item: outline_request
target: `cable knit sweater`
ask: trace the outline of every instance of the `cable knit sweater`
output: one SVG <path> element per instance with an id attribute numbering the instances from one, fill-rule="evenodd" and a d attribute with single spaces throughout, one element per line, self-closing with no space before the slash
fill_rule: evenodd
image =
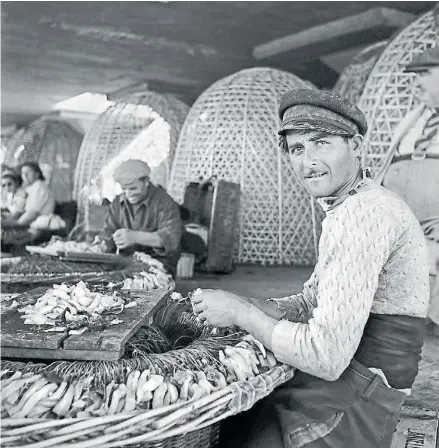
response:
<path id="1" fill-rule="evenodd" d="M 336 380 L 350 363 L 360 343 L 365 325 L 370 313 L 426 317 L 429 299 L 429 278 L 426 246 L 423 234 L 418 221 L 407 205 L 394 193 L 370 181 L 356 193 L 326 212 L 319 244 L 319 257 L 311 278 L 306 282 L 302 293 L 281 299 L 274 299 L 285 313 L 284 319 L 277 324 L 272 335 L 272 348 L 277 359 L 315 376 L 331 381 Z"/>

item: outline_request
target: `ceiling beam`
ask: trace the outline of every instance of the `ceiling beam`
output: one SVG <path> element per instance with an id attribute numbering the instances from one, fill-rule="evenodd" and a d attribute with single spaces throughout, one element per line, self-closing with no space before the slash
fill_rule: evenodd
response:
<path id="1" fill-rule="evenodd" d="M 309 59 L 316 58 L 324 55 L 331 51 L 337 51 L 333 44 L 336 40 L 336 47 L 345 48 L 356 45 L 355 39 L 346 39 L 349 37 L 365 33 L 372 34 L 379 30 L 379 35 L 383 35 L 383 29 L 386 29 L 388 35 L 392 34 L 395 30 L 408 25 L 416 19 L 415 15 L 388 8 L 374 8 L 365 12 L 312 27 L 300 32 L 280 38 L 258 46 L 253 49 L 253 56 L 259 60 L 270 58 L 288 52 L 293 52 L 307 48 L 309 49 Z"/>

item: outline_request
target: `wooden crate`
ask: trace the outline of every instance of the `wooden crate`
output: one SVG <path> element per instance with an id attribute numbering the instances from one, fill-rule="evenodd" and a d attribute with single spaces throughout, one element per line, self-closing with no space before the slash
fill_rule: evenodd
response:
<path id="1" fill-rule="evenodd" d="M 208 253 L 207 260 L 205 264 L 206 271 L 219 272 L 231 272 L 233 265 L 233 257 L 237 240 L 236 236 L 237 234 L 236 230 L 239 225 L 240 199 L 241 192 L 238 184 L 221 180 L 216 183 L 215 188 L 207 186 L 204 190 L 200 188 L 198 184 L 194 183 L 189 184 L 186 188 L 184 201 L 183 205 L 189 210 L 191 217 L 191 222 L 195 222 L 209 227 Z"/>
<path id="2" fill-rule="evenodd" d="M 393 438 L 391 448 L 439 448 L 438 433 L 438 411 L 426 411 L 419 409 L 402 408 L 403 409 L 400 415 L 400 420 Z"/>

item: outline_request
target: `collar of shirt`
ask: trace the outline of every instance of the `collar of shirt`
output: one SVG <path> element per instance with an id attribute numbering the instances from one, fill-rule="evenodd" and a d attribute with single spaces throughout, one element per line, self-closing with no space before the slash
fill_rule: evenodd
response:
<path id="1" fill-rule="evenodd" d="M 329 212 L 342 203 L 349 197 L 353 195 L 358 193 L 359 190 L 372 181 L 366 173 L 360 182 L 346 194 L 342 196 L 338 197 L 326 197 L 317 199 L 317 201 L 322 208 L 325 212 Z"/>

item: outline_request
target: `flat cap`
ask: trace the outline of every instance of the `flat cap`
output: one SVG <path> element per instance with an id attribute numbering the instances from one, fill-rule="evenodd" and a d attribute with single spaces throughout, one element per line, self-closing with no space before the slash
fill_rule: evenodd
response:
<path id="1" fill-rule="evenodd" d="M 365 136 L 367 129 L 367 121 L 360 109 L 346 99 L 338 95 L 328 91 L 323 91 L 315 89 L 299 89 L 287 93 L 283 95 L 280 101 L 279 112 L 279 116 L 282 121 L 282 125 L 279 134 L 283 134 L 288 130 L 296 130 L 303 129 L 324 131 L 338 135 L 347 135 L 352 136 L 358 133 Z"/>
<path id="2" fill-rule="evenodd" d="M 117 182 L 129 182 L 137 180 L 145 177 L 149 177 L 151 170 L 147 164 L 141 160 L 135 159 L 131 159 L 121 163 L 115 170 L 113 174 L 113 179 Z"/>
<path id="3" fill-rule="evenodd" d="M 439 41 L 435 47 L 428 48 L 427 50 L 420 54 L 417 54 L 412 60 L 406 67 L 404 71 L 407 72 L 416 72 L 425 71 L 432 67 L 436 67 L 439 66 Z"/>

